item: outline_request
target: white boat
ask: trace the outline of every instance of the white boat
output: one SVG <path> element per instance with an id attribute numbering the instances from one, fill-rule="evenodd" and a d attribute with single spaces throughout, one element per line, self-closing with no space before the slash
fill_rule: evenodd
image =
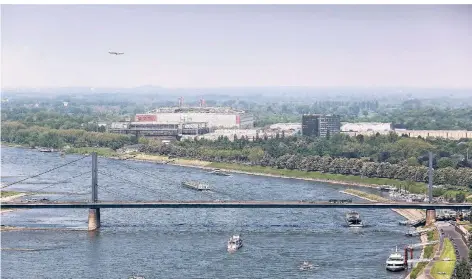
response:
<path id="1" fill-rule="evenodd" d="M 310 262 L 304 261 L 300 267 L 299 269 L 303 271 L 313 269 L 313 264 L 308 263 Z"/>
<path id="2" fill-rule="evenodd" d="M 208 173 L 217 175 L 222 176 L 230 176 L 230 174 L 222 171 L 219 169 L 215 169 L 213 170 Z"/>
<path id="3" fill-rule="evenodd" d="M 394 253 L 392 253 L 386 261 L 386 269 L 390 271 L 401 271 L 405 269 L 406 267 L 404 257 L 402 254 L 397 251 L 397 248 L 396 248 Z"/>
<path id="4" fill-rule="evenodd" d="M 200 191 L 210 190 L 210 188 L 208 184 L 195 181 L 183 181 L 182 184 L 182 186 L 187 188 L 195 190 Z"/>
<path id="5" fill-rule="evenodd" d="M 243 246 L 241 237 L 238 235 L 233 235 L 228 241 L 227 247 L 228 251 L 235 251 L 242 247 Z"/>
<path id="6" fill-rule="evenodd" d="M 346 214 L 346 221 L 349 227 L 362 227 L 364 226 L 362 221 L 358 212 L 354 211 L 351 211 Z"/>

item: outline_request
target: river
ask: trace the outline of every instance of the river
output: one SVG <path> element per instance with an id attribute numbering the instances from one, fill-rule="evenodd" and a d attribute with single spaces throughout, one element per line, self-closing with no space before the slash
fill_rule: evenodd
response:
<path id="1" fill-rule="evenodd" d="M 88 211 L 83 209 L 38 209 L 34 210 L 19 210 L 2 214 L 2 225 L 36 228 L 55 228 L 51 230 L 2 231 L 1 236 L 2 278 L 129 278 L 134 275 L 148 278 L 405 278 L 406 272 L 392 273 L 385 270 L 385 260 L 396 245 L 400 251 L 406 244 L 419 242 L 419 238 L 409 238 L 404 235 L 408 228 L 397 225 L 403 218 L 389 209 L 363 209 L 359 211 L 367 227 L 355 229 L 345 227 L 344 216 L 348 209 L 101 209 L 102 226 L 97 233 L 71 229 L 86 229 Z M 321 200 L 352 197 L 338 192 L 349 187 L 306 181 L 236 174 L 226 178 L 209 174 L 205 170 L 144 162 L 120 161 L 99 157 L 99 200 L 209 200 Z M 91 157 L 75 163 L 7 188 L 11 190 L 40 192 L 34 198 L 46 197 L 52 200 L 90 200 L 91 168 Z M 81 157 L 80 155 L 68 155 L 62 158 L 56 153 L 43 153 L 33 150 L 1 146 L 1 167 L 2 183 L 8 183 L 52 168 Z M 180 182 L 185 179 L 204 181 L 212 185 L 212 192 L 198 192 L 180 187 Z M 226 242 L 233 233 L 241 233 L 245 247 L 230 255 L 226 250 Z M 310 261 L 316 266 L 312 270 L 300 271 L 298 267 L 304 261 Z M 87 173 L 66 183 L 57 183 L 86 172 Z"/>

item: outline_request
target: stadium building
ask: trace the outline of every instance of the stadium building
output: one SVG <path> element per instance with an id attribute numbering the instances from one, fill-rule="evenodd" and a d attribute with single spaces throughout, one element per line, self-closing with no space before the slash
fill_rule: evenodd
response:
<path id="1" fill-rule="evenodd" d="M 207 126 L 211 129 L 222 129 L 226 128 L 249 129 L 254 127 L 254 119 L 252 115 L 245 112 L 245 111 L 224 107 L 172 107 L 168 108 L 159 108 L 144 114 L 137 114 L 135 120 L 137 122 L 153 122 L 161 124 L 175 123 L 196 122 L 207 123 Z"/>
<path id="2" fill-rule="evenodd" d="M 159 108 L 148 112 L 144 114 L 136 114 L 133 121 L 115 122 L 111 124 L 110 132 L 125 134 L 136 134 L 137 136 L 154 137 L 174 137 L 179 138 L 184 135 L 193 136 L 206 134 L 217 129 L 250 129 L 254 127 L 254 117 L 244 111 L 234 109 L 227 107 L 205 107 L 202 99 L 199 107 L 183 107 L 180 99 L 179 107 L 173 107 Z"/>

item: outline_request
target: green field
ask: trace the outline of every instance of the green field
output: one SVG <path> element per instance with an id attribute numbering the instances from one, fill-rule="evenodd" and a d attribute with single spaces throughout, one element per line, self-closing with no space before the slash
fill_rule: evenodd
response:
<path id="1" fill-rule="evenodd" d="M 431 274 L 434 278 L 439 279 L 450 279 L 454 270 L 455 264 L 456 259 L 453 246 L 450 240 L 449 239 L 445 239 L 442 254 L 441 252 L 440 260 L 447 259 L 449 259 L 449 261 L 439 261 L 435 263 L 434 264 L 431 270 Z M 444 273 L 446 274 L 441 274 Z"/>

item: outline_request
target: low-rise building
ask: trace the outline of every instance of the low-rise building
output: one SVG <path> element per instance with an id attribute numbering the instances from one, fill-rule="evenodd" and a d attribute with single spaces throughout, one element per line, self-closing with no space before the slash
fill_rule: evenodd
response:
<path id="1" fill-rule="evenodd" d="M 394 130 L 393 127 L 392 123 L 369 122 L 368 122 L 361 122 L 357 123 L 342 123 L 341 128 L 341 132 L 367 132 L 371 131 L 376 132 L 386 132 Z"/>

